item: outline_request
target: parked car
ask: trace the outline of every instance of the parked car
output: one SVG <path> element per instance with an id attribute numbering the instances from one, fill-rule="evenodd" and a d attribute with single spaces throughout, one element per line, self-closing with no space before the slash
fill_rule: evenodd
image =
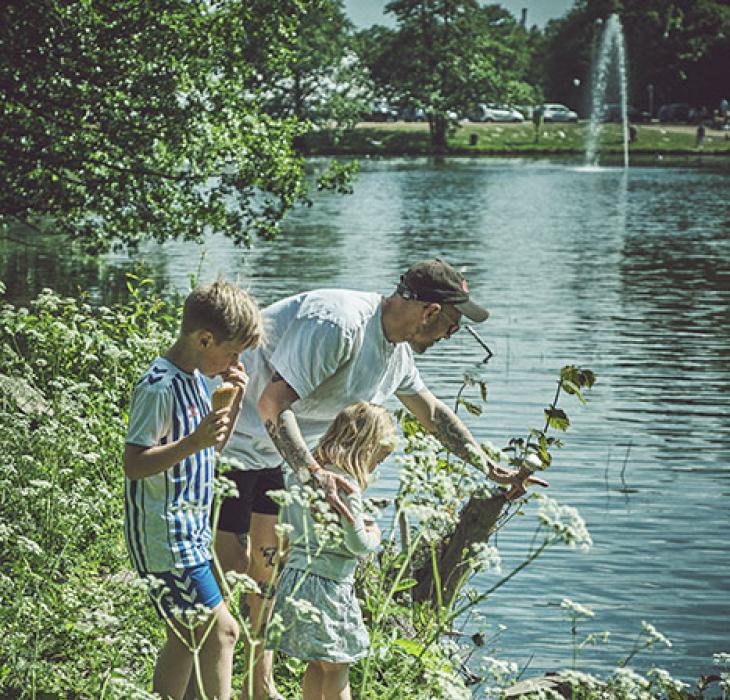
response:
<path id="1" fill-rule="evenodd" d="M 474 111 L 470 113 L 469 117 L 470 121 L 479 122 L 520 122 L 524 121 L 523 115 L 517 110 L 507 105 L 479 103 Z"/>
<path id="2" fill-rule="evenodd" d="M 400 109 L 399 116 L 400 120 L 408 122 L 424 122 L 427 118 L 425 111 L 421 107 L 406 106 Z"/>
<path id="3" fill-rule="evenodd" d="M 673 104 L 662 105 L 659 110 L 657 115 L 660 122 L 664 123 L 673 122 L 688 122 L 690 115 L 690 106 L 686 103 L 671 103 Z"/>
<path id="4" fill-rule="evenodd" d="M 602 117 L 602 121 L 607 122 L 615 122 L 620 123 L 622 119 L 621 112 L 621 105 L 616 103 L 609 103 L 604 106 L 604 111 Z M 651 116 L 648 112 L 642 111 L 630 105 L 627 108 L 627 113 L 628 121 L 635 123 L 643 123 L 651 121 Z"/>
<path id="5" fill-rule="evenodd" d="M 377 102 L 372 105 L 370 113 L 365 118 L 367 121 L 378 122 L 397 121 L 398 114 L 397 110 L 391 107 L 385 102 Z"/>
<path id="6" fill-rule="evenodd" d="M 564 105 L 555 103 L 548 103 L 543 105 L 542 106 L 542 117 L 544 122 L 578 122 L 578 116 L 576 112 L 571 110 Z"/>

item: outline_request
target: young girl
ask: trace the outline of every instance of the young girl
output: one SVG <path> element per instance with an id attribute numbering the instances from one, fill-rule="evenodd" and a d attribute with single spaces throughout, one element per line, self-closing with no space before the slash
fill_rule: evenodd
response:
<path id="1" fill-rule="evenodd" d="M 283 510 L 283 519 L 294 528 L 289 536 L 290 552 L 278 586 L 274 612 L 280 613 L 286 628 L 277 647 L 286 654 L 309 662 L 304 677 L 303 700 L 350 700 L 349 665 L 368 654 L 369 638 L 354 591 L 354 575 L 358 557 L 376 549 L 380 541 L 380 528 L 363 517 L 362 495 L 375 468 L 393 449 L 395 426 L 393 418 L 385 408 L 359 401 L 340 411 L 313 453 L 318 463 L 351 478 L 357 488 L 350 494 L 343 495 L 354 518 L 353 524 L 340 517 L 343 538 L 335 543 L 320 543 L 315 533 L 315 523 L 309 508 L 295 502 Z M 304 600 L 316 608 L 317 621 L 299 619 L 295 604 Z M 296 476 L 286 469 L 285 482 L 288 489 L 299 483 Z"/>

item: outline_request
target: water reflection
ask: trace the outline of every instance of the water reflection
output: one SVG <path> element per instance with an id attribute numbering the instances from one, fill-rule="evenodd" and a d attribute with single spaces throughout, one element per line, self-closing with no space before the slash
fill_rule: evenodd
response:
<path id="1" fill-rule="evenodd" d="M 610 630 L 613 640 L 608 648 L 584 652 L 583 670 L 606 670 L 627 653 L 644 618 L 676 642 L 672 651 L 657 649 L 652 660 L 686 679 L 710 669 L 712 652 L 724 650 L 730 621 L 729 548 L 721 535 L 730 487 L 730 204 L 719 194 L 727 190 L 727 176 L 713 172 L 633 168 L 627 173 L 613 168 L 587 173 L 555 163 L 492 160 L 365 159 L 352 197 L 316 194 L 314 208 L 297 210 L 286 222 L 281 240 L 245 251 L 216 236 L 203 247 L 178 243 L 144 247 L 134 260 L 144 259 L 154 277 L 166 287 L 186 291 L 191 273 L 210 280 L 221 273 L 246 285 L 265 303 L 294 291 L 319 286 L 340 286 L 389 293 L 410 261 L 440 254 L 456 264 L 468 264 L 471 287 L 493 314 L 479 331 L 495 354 L 486 369 L 491 397 L 482 419 L 468 419 L 478 438 L 501 443 L 543 423 L 542 410 L 554 392 L 557 370 L 571 361 L 594 368 L 600 378 L 586 410 L 565 401 L 573 426 L 549 476 L 552 496 L 581 508 L 596 544 L 587 556 L 556 549 L 499 591 L 484 609 L 490 622 L 509 625 L 497 654 L 524 664 L 533 653 L 532 670 L 548 670 L 565 663 L 571 633 L 558 604 L 564 596 L 595 607 L 598 617 L 586 631 Z M 134 262 L 127 256 L 109 256 L 100 261 L 67 254 L 53 240 L 30 247 L 0 243 L 0 268 L 11 298 L 26 300 L 46 285 L 68 294 L 86 288 L 96 299 L 113 300 L 124 290 L 124 274 Z M 464 365 L 482 360 L 483 349 L 465 332 L 418 359 L 423 373 L 436 395 L 453 400 Z M 522 560 L 533 534 L 530 517 L 518 519 L 498 538 L 507 570 Z M 393 465 L 385 468 L 374 494 L 391 494 L 397 477 Z"/>

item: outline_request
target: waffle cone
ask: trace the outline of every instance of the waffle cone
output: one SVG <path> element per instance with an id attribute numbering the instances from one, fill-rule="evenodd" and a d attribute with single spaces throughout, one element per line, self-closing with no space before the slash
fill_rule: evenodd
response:
<path id="1" fill-rule="evenodd" d="M 237 396 L 239 391 L 239 388 L 229 383 L 225 383 L 215 389 L 211 397 L 211 406 L 213 411 L 215 412 L 224 408 L 230 408 Z"/>

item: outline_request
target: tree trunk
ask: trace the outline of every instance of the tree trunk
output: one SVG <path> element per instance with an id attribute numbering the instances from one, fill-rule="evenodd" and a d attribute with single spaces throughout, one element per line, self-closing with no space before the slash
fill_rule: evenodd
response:
<path id="1" fill-rule="evenodd" d="M 438 153 L 446 151 L 447 145 L 447 119 L 445 114 L 441 113 L 431 113 L 429 116 L 429 123 L 432 149 Z"/>
<path id="2" fill-rule="evenodd" d="M 457 586 L 466 571 L 464 551 L 469 550 L 472 544 L 487 541 L 491 535 L 504 506 L 507 502 L 503 494 L 498 493 L 492 496 L 474 495 L 461 512 L 458 525 L 441 549 L 437 558 L 438 570 L 441 581 L 443 606 L 448 606 L 457 592 Z M 413 600 L 421 602 L 430 599 L 435 606 L 438 600 L 431 557 L 427 556 L 426 560 L 413 577 L 419 582 L 413 589 Z"/>

